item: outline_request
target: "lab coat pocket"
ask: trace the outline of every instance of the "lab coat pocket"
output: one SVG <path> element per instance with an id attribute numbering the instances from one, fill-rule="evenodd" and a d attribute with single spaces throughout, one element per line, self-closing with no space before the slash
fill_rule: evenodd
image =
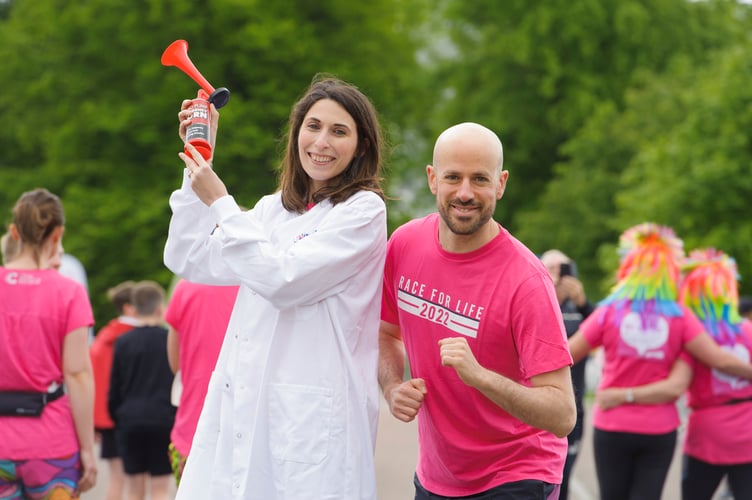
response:
<path id="1" fill-rule="evenodd" d="M 320 464 L 327 457 L 333 406 L 333 390 L 325 387 L 287 384 L 273 384 L 269 394 L 269 413 L 271 449 L 274 459 L 308 464 Z"/>

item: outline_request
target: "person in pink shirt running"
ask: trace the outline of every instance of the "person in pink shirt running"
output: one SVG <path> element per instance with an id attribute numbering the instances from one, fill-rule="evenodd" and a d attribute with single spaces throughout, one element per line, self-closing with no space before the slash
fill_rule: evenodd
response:
<path id="1" fill-rule="evenodd" d="M 14 207 L 9 231 L 16 253 L 0 270 L 0 359 L 0 498 L 53 498 L 62 500 L 75 499 L 96 484 L 97 468 L 94 453 L 94 430 L 93 417 L 94 383 L 88 352 L 89 329 L 94 321 L 86 290 L 82 285 L 58 273 L 50 263 L 59 252 L 64 229 L 64 211 L 60 199 L 45 189 L 36 189 L 22 194 Z"/>
<path id="2" fill-rule="evenodd" d="M 388 244 L 384 279 L 380 334 L 379 381 L 392 415 L 405 422 L 418 417 L 419 454 L 415 478 L 415 499 L 475 498 L 492 499 L 525 498 L 544 500 L 557 498 L 567 451 L 566 435 L 574 428 L 576 413 L 564 324 L 551 276 L 537 257 L 493 219 L 494 208 L 504 193 L 509 172 L 503 169 L 502 144 L 494 132 L 476 123 L 463 123 L 446 129 L 436 141 L 432 165 L 427 166 L 428 182 L 439 212 L 408 222 L 393 233 Z M 410 364 L 411 379 L 404 381 L 405 350 Z"/>
<path id="3" fill-rule="evenodd" d="M 601 498 L 612 500 L 659 500 L 674 453 L 680 420 L 675 401 L 681 392 L 675 389 L 662 393 L 648 393 L 638 387 L 667 380 L 684 350 L 706 365 L 734 376 L 752 378 L 752 366 L 719 348 L 690 309 L 678 301 L 679 266 L 683 259 L 683 242 L 676 236 L 671 228 L 652 223 L 643 223 L 626 230 L 620 238 L 621 262 L 615 287 L 568 341 L 575 363 L 591 350 L 602 345 L 604 352 L 604 367 L 598 391 L 604 393 L 610 388 L 617 388 L 623 396 L 623 404 L 613 407 L 601 393 L 597 397 L 593 412 L 593 439 L 596 468 Z"/>
<path id="4" fill-rule="evenodd" d="M 171 434 L 170 453 L 172 469 L 178 485 L 189 453 L 212 373 L 214 369 L 238 292 L 239 286 L 216 286 L 193 283 L 181 278 L 175 287 L 166 310 L 165 320 L 171 326 L 168 336 L 168 357 L 173 374 L 180 371 L 182 390 L 173 428 Z"/>

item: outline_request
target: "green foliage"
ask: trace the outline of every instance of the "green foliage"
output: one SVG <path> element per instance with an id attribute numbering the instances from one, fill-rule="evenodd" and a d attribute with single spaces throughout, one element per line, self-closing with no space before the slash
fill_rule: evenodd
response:
<path id="1" fill-rule="evenodd" d="M 730 0 L 542 0 L 537 2 L 482 0 L 375 0 L 366 4 L 341 0 L 306 1 L 211 0 L 200 5 L 177 0 L 0 0 L 0 102 L 5 126 L 0 128 L 0 208 L 7 215 L 21 192 L 43 185 L 62 197 L 67 212 L 66 250 L 79 258 L 89 273 L 91 297 L 99 325 L 113 314 L 105 298 L 106 289 L 125 279 L 154 279 L 168 287 L 172 277 L 161 261 L 170 213 L 167 200 L 183 176 L 176 116 L 182 99 L 194 97 L 198 86 L 179 70 L 160 65 L 161 51 L 176 38 L 190 41 L 189 56 L 211 83 L 231 89 L 231 102 L 223 109 L 214 166 L 238 202 L 248 207 L 274 189 L 289 108 L 317 73 L 330 73 L 359 85 L 377 105 L 391 150 L 387 179 L 390 227 L 435 208 L 424 176 L 436 135 L 448 126 L 463 121 L 477 121 L 500 133 L 511 178 L 496 216 L 536 252 L 557 246 L 575 258 L 588 288 L 605 294 L 616 262 L 614 245 L 623 228 L 648 219 L 673 226 L 689 248 L 714 245 L 738 259 L 746 293 L 752 293 L 752 229 L 749 217 L 752 113 L 749 6 Z"/>
<path id="2" fill-rule="evenodd" d="M 749 290 L 752 273 L 752 231 L 748 215 L 752 190 L 749 166 L 752 162 L 752 142 L 748 133 L 752 124 L 752 89 L 748 84 L 752 69 L 748 56 L 751 42 L 744 42 L 712 54 L 702 66 L 688 58 L 678 58 L 662 76 L 646 75 L 626 94 L 624 110 L 620 112 L 605 104 L 562 150 L 572 159 L 556 166 L 556 178 L 549 183 L 539 209 L 523 215 L 524 231 L 542 249 L 552 246 L 567 248 L 589 276 L 600 276 L 600 291 L 605 293 L 610 277 L 607 271 L 615 269 L 614 245 L 621 230 L 645 220 L 672 226 L 684 241 L 686 250 L 712 245 L 734 256 L 739 264 L 743 289 Z M 562 220 L 575 221 L 570 225 L 561 225 Z M 547 217 L 552 213 L 560 214 L 557 218 Z"/>
<path id="3" fill-rule="evenodd" d="M 177 134 L 177 115 L 181 100 L 195 96 L 198 85 L 178 69 L 160 65 L 161 52 L 175 39 L 187 39 L 191 59 L 212 85 L 229 87 L 233 96 L 223 109 L 214 164 L 230 191 L 242 205 L 251 206 L 264 194 L 275 191 L 278 162 L 285 138 L 285 126 L 291 106 L 318 72 L 332 73 L 361 87 L 374 101 L 387 132 L 400 128 L 398 121 L 411 114 L 421 99 L 402 99 L 402 95 L 418 95 L 415 56 L 420 39 L 411 26 L 422 23 L 428 3 L 423 1 L 403 5 L 397 0 L 378 0 L 364 4 L 339 0 L 262 2 L 243 0 L 215 0 L 199 4 L 175 0 L 15 0 L 0 11 L 0 79 L 4 86 L 0 99 L 5 125 L 0 131 L 0 206 L 8 223 L 12 205 L 22 192 L 41 185 L 62 196 L 67 216 L 65 250 L 79 258 L 87 269 L 97 323 L 101 325 L 112 313 L 105 296 L 106 289 L 125 279 L 153 279 L 167 286 L 172 277 L 161 261 L 170 214 L 167 197 L 181 182 L 183 165 L 176 155 L 182 147 Z"/>
<path id="4" fill-rule="evenodd" d="M 752 63 L 748 57 L 752 44 L 748 42 L 729 48 L 713 57 L 710 64 L 699 68 L 686 66 L 661 80 L 662 89 L 673 88 L 676 96 L 672 103 L 671 120 L 661 137 L 645 138 L 643 145 L 622 175 L 622 188 L 615 199 L 618 210 L 617 223 L 654 218 L 671 225 L 684 240 L 686 249 L 711 246 L 721 249 L 737 259 L 744 289 L 752 291 L 752 221 L 749 216 L 752 197 L 752 177 L 749 172 L 752 161 L 752 139 L 748 133 L 752 128 Z"/>
<path id="5" fill-rule="evenodd" d="M 515 231 L 524 227 L 516 218 L 519 212 L 536 208 L 553 172 L 553 166 L 568 159 L 559 147 L 578 133 L 580 129 L 604 103 L 612 103 L 620 110 L 627 89 L 633 86 L 640 71 L 662 72 L 676 55 L 688 54 L 698 59 L 713 47 L 722 47 L 745 32 L 734 20 L 735 2 L 690 2 L 683 0 L 545 0 L 536 2 L 483 0 L 465 1 L 445 1 L 453 41 L 459 55 L 447 59 L 440 80 L 452 89 L 452 98 L 440 106 L 437 127 L 460 121 L 478 121 L 498 132 L 504 142 L 510 181 L 501 210 L 505 224 Z"/>
<path id="6" fill-rule="evenodd" d="M 620 2 L 614 19 L 619 19 L 620 34 L 632 41 L 608 57 L 624 61 L 612 67 L 605 80 L 620 81 L 625 85 L 614 86 L 611 96 L 601 98 L 583 117 L 584 123 L 568 132 L 568 137 L 557 149 L 557 159 L 540 197 L 516 219 L 517 234 L 538 252 L 553 247 L 561 248 L 578 261 L 587 285 L 602 294 L 607 292 L 617 260 L 612 251 L 620 232 L 630 225 L 647 220 L 670 224 L 690 243 L 694 230 L 687 224 L 675 223 L 677 213 L 666 208 L 681 206 L 683 220 L 694 220 L 699 217 L 675 197 L 674 192 L 686 176 L 666 166 L 671 159 L 657 156 L 676 150 L 688 155 L 692 145 L 678 141 L 677 134 L 698 101 L 711 98 L 698 96 L 698 83 L 698 74 L 707 66 L 710 81 L 724 81 L 715 65 L 718 52 L 744 42 L 749 28 L 749 9 L 734 2 L 663 2 L 655 4 L 657 15 L 645 20 L 645 25 L 635 25 L 641 2 Z M 715 149 L 718 144 L 705 138 L 694 138 L 706 147 Z M 630 175 L 633 183 L 643 187 L 630 195 Z M 667 42 L 661 43 L 656 34 L 662 35 L 665 29 Z M 715 224 L 725 225 L 724 217 L 717 217 Z M 621 25 L 631 18 L 629 31 Z M 641 34 L 633 39 L 628 35 L 636 30 Z M 719 127 L 735 128 L 734 121 Z M 644 166 L 639 170 L 633 169 L 633 162 Z M 736 140 L 745 133 L 740 128 Z"/>

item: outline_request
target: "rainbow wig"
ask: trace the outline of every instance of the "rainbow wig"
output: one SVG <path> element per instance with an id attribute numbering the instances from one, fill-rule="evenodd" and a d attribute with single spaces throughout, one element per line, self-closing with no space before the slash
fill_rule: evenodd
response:
<path id="1" fill-rule="evenodd" d="M 627 312 L 627 306 L 633 311 L 639 313 L 644 318 L 649 314 L 658 314 L 666 316 L 682 316 L 682 311 L 677 302 L 677 286 L 680 275 L 679 264 L 684 257 L 682 240 L 677 237 L 671 228 L 653 223 L 647 222 L 628 228 L 621 236 L 619 241 L 620 265 L 617 276 L 618 281 L 606 298 L 601 301 L 600 305 L 614 304 L 620 317 Z"/>
<path id="2" fill-rule="evenodd" d="M 726 254 L 713 248 L 693 250 L 682 266 L 685 276 L 681 285 L 679 295 L 680 302 L 689 307 L 703 323 L 705 327 L 719 345 L 734 345 L 741 332 L 740 327 L 742 319 L 738 311 L 738 273 L 735 260 Z"/>

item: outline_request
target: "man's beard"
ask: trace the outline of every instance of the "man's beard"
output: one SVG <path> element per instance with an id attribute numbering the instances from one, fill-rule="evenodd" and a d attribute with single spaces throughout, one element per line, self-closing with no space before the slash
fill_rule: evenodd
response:
<path id="1" fill-rule="evenodd" d="M 438 206 L 439 213 L 445 223 L 452 233 L 459 235 L 472 235 L 481 229 L 493 216 L 493 210 L 484 210 L 473 212 L 474 215 L 466 217 L 467 220 L 459 220 L 456 218 L 452 218 L 449 214 L 450 205 L 470 207 L 476 207 L 477 205 L 473 203 L 463 203 L 455 200 L 452 202 Z"/>

